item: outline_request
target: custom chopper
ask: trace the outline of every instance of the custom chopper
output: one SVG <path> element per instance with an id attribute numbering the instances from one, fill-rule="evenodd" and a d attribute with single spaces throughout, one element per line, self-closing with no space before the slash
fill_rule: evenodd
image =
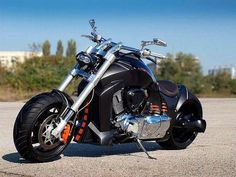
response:
<path id="1" fill-rule="evenodd" d="M 146 59 L 156 63 L 157 59 L 165 59 L 165 56 L 149 50 L 146 46 L 151 45 L 166 46 L 165 42 L 156 38 L 151 41 L 142 41 L 141 45 L 141 49 L 132 48 L 124 45 L 120 42 L 116 43 L 110 39 L 106 39 L 97 32 L 94 19 L 89 21 L 92 28 L 91 35 L 81 35 L 96 43 L 85 51 L 81 52 L 76 55 L 77 62 L 71 71 L 58 88 L 46 93 L 42 93 L 31 98 L 23 107 L 18 114 L 14 126 L 13 136 L 16 149 L 23 158 L 30 161 L 43 162 L 53 160 L 61 154 L 72 140 L 79 143 L 85 143 L 101 145 L 109 145 L 120 143 L 136 142 L 149 158 L 152 158 L 142 144 L 142 141 L 155 141 L 164 148 L 169 149 L 183 149 L 190 145 L 195 139 L 199 132 L 204 132 L 206 128 L 206 123 L 203 117 L 202 107 L 200 101 L 183 85 L 174 83 L 170 81 L 156 79 L 152 72 L 141 59 Z M 72 80 L 79 77 L 82 78 L 77 90 L 78 95 L 75 101 L 64 91 Z"/>

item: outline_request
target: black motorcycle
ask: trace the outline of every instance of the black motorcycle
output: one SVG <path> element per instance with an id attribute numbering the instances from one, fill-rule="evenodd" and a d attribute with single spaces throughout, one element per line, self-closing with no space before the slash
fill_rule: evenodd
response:
<path id="1" fill-rule="evenodd" d="M 47 93 L 40 94 L 32 98 L 23 106 L 16 119 L 14 127 L 14 141 L 16 148 L 22 157 L 28 160 L 41 162 L 53 160 L 61 154 L 70 142 L 72 140 L 79 143 L 84 143 L 104 145 L 110 145 L 116 143 L 136 142 L 145 153 L 151 158 L 142 144 L 142 141 L 155 141 L 164 148 L 169 149 L 183 149 L 190 145 L 194 140 L 199 132 L 204 132 L 206 128 L 206 123 L 203 117 L 201 104 L 197 98 L 183 85 L 177 85 L 169 81 L 156 79 L 151 71 L 141 59 L 147 59 L 155 63 L 159 59 L 164 59 L 165 56 L 153 52 L 146 48 L 147 45 L 152 45 L 167 46 L 164 41 L 157 39 L 150 41 L 142 41 L 140 50 L 114 42 L 110 39 L 104 39 L 96 30 L 94 19 L 89 21 L 92 28 L 91 35 L 82 35 L 96 43 L 94 47 L 89 47 L 86 51 L 78 53 L 76 57 L 77 63 L 59 87 Z M 74 78 L 82 77 L 82 80 L 78 86 L 78 97 L 75 102 L 64 91 Z"/>

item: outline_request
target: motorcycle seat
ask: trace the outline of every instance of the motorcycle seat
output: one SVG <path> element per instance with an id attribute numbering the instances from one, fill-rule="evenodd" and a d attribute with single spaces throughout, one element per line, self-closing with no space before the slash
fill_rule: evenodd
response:
<path id="1" fill-rule="evenodd" d="M 178 93 L 178 88 L 177 84 L 174 83 L 170 81 L 164 80 L 159 80 L 158 83 L 160 92 L 161 92 L 166 95 L 172 97 L 176 96 Z"/>

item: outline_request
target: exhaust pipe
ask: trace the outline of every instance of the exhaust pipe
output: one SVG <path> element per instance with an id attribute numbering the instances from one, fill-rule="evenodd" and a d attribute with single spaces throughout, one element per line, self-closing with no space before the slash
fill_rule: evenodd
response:
<path id="1" fill-rule="evenodd" d="M 200 119 L 198 120 L 189 122 L 185 121 L 183 122 L 179 122 L 176 127 L 180 128 L 184 128 L 191 129 L 191 130 L 196 132 L 200 132 L 204 133 L 206 128 L 206 121 L 202 119 Z"/>

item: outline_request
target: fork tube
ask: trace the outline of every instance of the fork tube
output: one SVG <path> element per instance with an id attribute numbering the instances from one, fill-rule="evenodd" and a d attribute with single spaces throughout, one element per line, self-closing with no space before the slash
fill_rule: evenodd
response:
<path id="1" fill-rule="evenodd" d="M 74 76 L 73 76 L 69 73 L 67 76 L 58 88 L 59 91 L 64 91 L 68 85 L 69 85 L 72 80 L 73 80 Z"/>
<path id="2" fill-rule="evenodd" d="M 80 66 L 78 65 L 80 64 L 76 64 L 74 67 L 64 80 L 61 84 L 57 89 L 60 91 L 64 91 L 66 88 L 70 83 L 73 79 L 73 78 L 78 76 Z"/>
<path id="3" fill-rule="evenodd" d="M 81 105 L 87 97 L 97 84 L 103 75 L 109 67 L 113 61 L 110 61 L 106 60 L 103 64 L 99 70 L 96 75 L 91 75 L 92 78 L 85 88 L 83 90 L 80 95 L 79 95 L 77 100 L 71 107 L 72 110 L 76 112 Z"/>
<path id="4" fill-rule="evenodd" d="M 114 53 L 120 49 L 122 45 L 123 44 L 119 43 L 118 44 L 110 49 L 105 56 L 104 55 L 105 60 L 101 67 L 99 69 L 96 75 L 90 75 L 92 76 L 88 79 L 89 81 L 89 82 L 85 88 L 83 90 L 79 96 L 76 102 L 71 106 L 71 111 L 72 109 L 75 113 L 76 112 L 83 102 L 94 88 L 98 83 L 104 74 L 110 66 L 114 61 L 116 57 L 115 57 Z M 90 79 L 91 77 L 91 81 Z M 66 121 L 66 118 L 65 119 Z"/>

